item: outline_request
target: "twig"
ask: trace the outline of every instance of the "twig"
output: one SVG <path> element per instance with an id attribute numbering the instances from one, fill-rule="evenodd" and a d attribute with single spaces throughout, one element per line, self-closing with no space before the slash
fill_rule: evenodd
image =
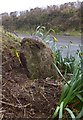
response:
<path id="1" fill-rule="evenodd" d="M 47 102 L 49 103 L 49 102 L 45 96 L 45 95 L 40 92 L 40 93 Z"/>
<path id="2" fill-rule="evenodd" d="M 45 84 L 51 85 L 56 87 L 57 85 L 61 85 L 59 84 L 49 83 L 45 82 Z"/>
<path id="3" fill-rule="evenodd" d="M 9 99 L 8 99 L 3 95 L 2 94 L 2 98 L 6 100 L 7 101 L 9 101 Z"/>
<path id="4" fill-rule="evenodd" d="M 13 96 L 15 98 L 20 105 L 21 106 L 22 106 L 21 102 L 19 100 L 12 92 L 11 90 L 12 97 Z"/>
<path id="5" fill-rule="evenodd" d="M 67 82 L 65 78 L 62 74 L 54 62 L 53 64 L 55 68 L 58 72 L 61 77 L 62 77 L 64 82 L 70 87 L 71 87 L 69 83 Z"/>
<path id="6" fill-rule="evenodd" d="M 15 105 L 7 102 L 1 101 L 0 102 L 1 103 L 14 107 L 19 108 L 24 108 L 32 104 L 29 104 L 31 103 L 24 105 L 20 106 L 22 105 Z"/>
<path id="7" fill-rule="evenodd" d="M 2 113 L 6 111 L 7 110 L 0 110 L 0 113 Z"/>
<path id="8" fill-rule="evenodd" d="M 24 117 L 26 117 L 26 106 L 24 109 Z"/>
<path id="9" fill-rule="evenodd" d="M 2 115 L 4 114 L 0 115 L 0 120 L 2 120 L 4 115 Z"/>
<path id="10" fill-rule="evenodd" d="M 12 56 L 12 57 L 4 62 L 2 62 L 2 66 L 8 63 L 9 61 L 10 63 L 13 59 L 14 58 L 16 57 L 14 56 Z"/>

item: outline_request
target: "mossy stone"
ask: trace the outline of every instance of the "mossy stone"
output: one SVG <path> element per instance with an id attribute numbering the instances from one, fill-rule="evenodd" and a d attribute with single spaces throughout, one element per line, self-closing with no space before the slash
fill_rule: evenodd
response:
<path id="1" fill-rule="evenodd" d="M 29 73 L 29 77 L 33 79 L 40 78 L 44 78 L 51 77 L 56 78 L 57 74 L 57 73 L 53 67 L 52 62 L 53 64 L 54 59 L 53 57 L 53 53 L 51 49 L 50 50 L 49 46 L 44 43 L 40 38 L 35 36 L 35 37 L 33 36 L 28 38 L 23 38 L 22 43 L 21 41 L 21 46 L 20 53 L 19 53 L 21 61 L 23 65 Z"/>

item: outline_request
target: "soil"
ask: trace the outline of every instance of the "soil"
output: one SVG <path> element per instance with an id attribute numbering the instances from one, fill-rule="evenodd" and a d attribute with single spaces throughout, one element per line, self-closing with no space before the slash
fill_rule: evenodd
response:
<path id="1" fill-rule="evenodd" d="M 32 80 L 27 77 L 25 70 L 20 64 L 18 60 L 15 55 L 12 55 L 8 48 L 5 48 L 2 54 L 2 98 L 3 120 L 14 120 L 19 119 L 19 120 L 23 119 L 32 120 L 51 120 L 53 113 L 58 103 L 60 97 L 61 89 L 61 78 L 58 76 L 56 81 L 50 78 L 42 79 L 36 79 Z"/>

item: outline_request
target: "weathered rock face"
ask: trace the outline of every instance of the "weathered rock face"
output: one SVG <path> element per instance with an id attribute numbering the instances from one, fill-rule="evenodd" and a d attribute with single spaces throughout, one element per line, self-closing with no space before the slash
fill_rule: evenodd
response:
<path id="1" fill-rule="evenodd" d="M 20 53 L 19 53 L 21 61 L 26 70 L 29 77 L 33 79 L 38 78 L 42 78 L 51 77 L 56 78 L 56 74 L 57 74 L 52 64 L 54 59 L 53 56 L 52 50 L 43 42 L 42 41 L 40 38 L 36 37 L 32 37 L 28 38 L 24 38 L 21 43 L 21 46 Z"/>

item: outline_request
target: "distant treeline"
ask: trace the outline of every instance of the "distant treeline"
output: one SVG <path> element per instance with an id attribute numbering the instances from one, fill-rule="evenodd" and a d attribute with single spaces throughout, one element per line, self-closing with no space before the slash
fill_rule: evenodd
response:
<path id="1" fill-rule="evenodd" d="M 56 32 L 70 30 L 80 30 L 80 25 L 81 17 L 80 19 L 81 11 L 81 2 L 70 2 L 59 6 L 54 5 L 50 6 L 47 6 L 47 8 L 40 8 L 36 7 L 36 8 L 24 11 L 19 12 L 19 13 L 18 15 L 18 11 L 12 12 L 10 14 L 6 13 L 2 13 L 2 23 L 3 27 L 7 30 L 12 30 L 10 31 L 17 30 L 30 30 L 28 31 L 36 29 L 37 26 L 44 26 L 48 29 L 47 30 L 50 28 L 53 28 Z"/>

